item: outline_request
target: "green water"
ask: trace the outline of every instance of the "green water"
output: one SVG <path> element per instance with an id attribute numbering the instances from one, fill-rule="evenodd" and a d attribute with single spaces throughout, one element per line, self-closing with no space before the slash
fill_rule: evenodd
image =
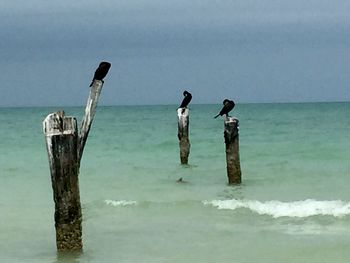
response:
<path id="1" fill-rule="evenodd" d="M 243 184 L 233 188 L 227 185 L 223 129 L 223 120 L 212 118 L 220 110 L 220 105 L 192 105 L 190 111 L 190 136 L 191 144 L 190 165 L 183 167 L 179 164 L 176 106 L 99 107 L 91 131 L 83 156 L 80 174 L 80 188 L 83 211 L 83 233 L 84 251 L 80 254 L 57 254 L 55 244 L 54 207 L 48 163 L 41 124 L 46 115 L 59 108 L 46 108 L 0 109 L 0 262 L 253 262 L 329 262 L 336 263 L 350 260 L 350 140 L 349 136 L 350 118 L 350 103 L 314 103 L 308 104 L 237 104 L 233 114 L 240 119 L 240 152 Z M 81 119 L 83 108 L 65 108 L 66 114 L 76 116 Z M 187 183 L 175 183 L 181 176 Z"/>

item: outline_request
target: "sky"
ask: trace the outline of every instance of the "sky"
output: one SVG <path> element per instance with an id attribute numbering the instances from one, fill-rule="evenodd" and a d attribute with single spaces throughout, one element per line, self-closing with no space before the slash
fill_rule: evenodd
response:
<path id="1" fill-rule="evenodd" d="M 193 0 L 117 0 L 34 1 L 2 0 L 0 4 L 0 107 L 45 106 L 64 106 L 85 105 L 93 73 L 101 61 L 107 61 L 113 64 L 105 81 L 100 101 L 101 105 L 129 105 L 180 104 L 183 90 L 189 90 L 193 96 L 192 103 L 221 103 L 225 97 L 240 103 L 343 101 L 350 101 L 350 1 L 346 0 Z"/>

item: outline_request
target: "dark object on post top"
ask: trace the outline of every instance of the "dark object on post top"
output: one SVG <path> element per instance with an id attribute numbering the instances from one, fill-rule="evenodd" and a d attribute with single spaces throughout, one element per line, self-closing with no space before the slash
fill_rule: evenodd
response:
<path id="1" fill-rule="evenodd" d="M 226 99 L 223 101 L 223 105 L 224 105 L 219 114 L 214 117 L 215 118 L 217 118 L 218 116 L 227 115 L 228 117 L 228 113 L 234 108 L 235 104 L 233 100 L 230 100 Z"/>
<path id="2" fill-rule="evenodd" d="M 191 92 L 190 94 L 189 92 L 185 90 L 183 93 L 184 97 L 185 96 L 179 108 L 183 108 L 187 107 L 190 102 L 192 98 Z"/>
<path id="3" fill-rule="evenodd" d="M 101 62 L 95 72 L 94 75 L 93 79 L 90 85 L 90 88 L 92 85 L 94 80 L 99 80 L 103 81 L 103 80 L 106 76 L 111 66 L 111 63 L 107 62 Z"/>

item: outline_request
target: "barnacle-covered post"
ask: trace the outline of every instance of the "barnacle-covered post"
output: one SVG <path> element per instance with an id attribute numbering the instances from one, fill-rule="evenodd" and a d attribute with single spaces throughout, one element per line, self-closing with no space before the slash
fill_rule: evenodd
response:
<path id="1" fill-rule="evenodd" d="M 96 74 L 101 67 L 102 62 L 95 73 L 85 111 L 85 114 L 81 126 L 80 134 L 78 131 L 76 118 L 65 116 L 64 111 L 60 111 L 49 114 L 43 122 L 43 129 L 45 137 L 50 169 L 55 209 L 56 246 L 59 251 L 81 251 L 83 246 L 82 239 L 82 216 L 79 189 L 79 181 L 78 179 L 80 164 L 84 148 L 89 132 L 95 113 L 98 100 L 103 84 L 103 78 Z M 109 66 L 103 77 L 107 74 L 110 64 Z"/>
<path id="2" fill-rule="evenodd" d="M 178 135 L 180 151 L 180 158 L 181 164 L 188 164 L 188 159 L 190 151 L 189 130 L 189 109 L 187 108 L 179 108 L 177 109 L 178 117 Z"/>
<path id="3" fill-rule="evenodd" d="M 237 118 L 225 116 L 224 121 L 224 134 L 226 149 L 226 158 L 227 168 L 228 184 L 241 184 L 241 172 L 239 152 L 239 122 Z"/>

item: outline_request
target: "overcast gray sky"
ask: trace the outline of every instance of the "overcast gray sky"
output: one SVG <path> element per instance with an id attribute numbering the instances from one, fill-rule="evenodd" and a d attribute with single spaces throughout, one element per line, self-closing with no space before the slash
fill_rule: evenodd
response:
<path id="1" fill-rule="evenodd" d="M 220 0 L 178 0 L 174 1 L 154 0 L 117 0 L 52 1 L 36 0 L 27 1 L 1 0 L 0 5 L 0 92 L 0 106 L 60 106 L 85 104 L 92 75 L 101 60 L 112 62 L 112 67 L 106 79 L 101 101 L 103 105 L 164 104 L 177 104 L 182 100 L 182 90 L 187 89 L 193 94 L 193 103 L 220 103 L 226 96 L 238 102 L 293 102 L 316 101 L 350 101 L 350 0 L 234 0 L 230 1 Z"/>

